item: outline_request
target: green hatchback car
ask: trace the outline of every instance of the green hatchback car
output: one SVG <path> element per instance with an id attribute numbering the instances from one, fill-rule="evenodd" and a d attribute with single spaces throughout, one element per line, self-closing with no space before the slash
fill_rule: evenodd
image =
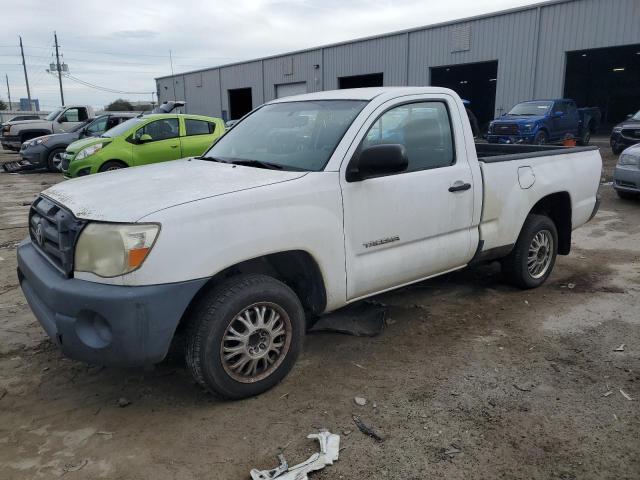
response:
<path id="1" fill-rule="evenodd" d="M 101 172 L 200 155 L 217 139 L 225 133 L 225 126 L 222 119 L 196 115 L 174 114 L 151 114 L 132 118 L 109 130 L 99 137 L 84 139 L 71 143 L 62 156 L 61 169 L 65 177 L 72 178 Z"/>

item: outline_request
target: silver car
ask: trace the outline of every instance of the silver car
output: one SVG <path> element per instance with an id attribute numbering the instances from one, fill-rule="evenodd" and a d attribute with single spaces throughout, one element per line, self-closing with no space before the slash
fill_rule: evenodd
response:
<path id="1" fill-rule="evenodd" d="M 625 149 L 620 156 L 614 172 L 614 179 L 613 186 L 620 198 L 627 199 L 633 199 L 640 196 L 640 143 Z"/>

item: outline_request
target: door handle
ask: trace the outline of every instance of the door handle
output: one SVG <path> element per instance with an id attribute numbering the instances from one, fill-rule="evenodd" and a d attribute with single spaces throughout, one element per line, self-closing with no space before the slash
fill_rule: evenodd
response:
<path id="1" fill-rule="evenodd" d="M 177 145 L 172 145 L 169 147 L 173 148 L 177 148 L 179 146 Z"/>
<path id="2" fill-rule="evenodd" d="M 456 192 L 469 190 L 471 188 L 471 184 L 469 183 L 456 182 L 453 186 L 449 187 L 449 192 Z"/>

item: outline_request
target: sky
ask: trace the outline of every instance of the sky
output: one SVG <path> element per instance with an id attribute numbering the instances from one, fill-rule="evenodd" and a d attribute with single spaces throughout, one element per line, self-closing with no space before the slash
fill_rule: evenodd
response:
<path id="1" fill-rule="evenodd" d="M 17 37 L 22 36 L 32 98 L 39 98 L 42 110 L 50 110 L 61 104 L 57 77 L 47 72 L 50 63 L 55 61 L 53 31 L 57 31 L 62 58 L 75 80 L 62 77 L 66 104 L 76 103 L 102 107 L 118 97 L 136 101 L 151 100 L 151 92 L 155 91 L 155 77 L 171 74 L 170 50 L 172 54 L 174 72 L 178 73 L 374 35 L 492 12 L 540 2 L 536 0 L 269 0 L 184 0 L 169 2 L 161 0 L 83 0 L 0 0 L 0 99 L 7 100 L 5 73 L 9 78 L 12 102 L 27 96 Z M 109 92 L 104 89 L 130 93 Z"/>

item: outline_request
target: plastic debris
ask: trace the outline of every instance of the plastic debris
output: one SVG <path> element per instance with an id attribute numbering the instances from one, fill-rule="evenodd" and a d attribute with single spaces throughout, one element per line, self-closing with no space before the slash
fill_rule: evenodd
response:
<path id="1" fill-rule="evenodd" d="M 601 396 L 606 397 L 607 397 L 613 394 L 613 391 L 610 390 L 606 392 Z"/>
<path id="2" fill-rule="evenodd" d="M 633 400 L 631 396 L 623 390 L 621 389 L 619 389 L 619 391 L 623 397 L 629 401 L 631 401 Z"/>
<path id="3" fill-rule="evenodd" d="M 368 403 L 367 402 L 366 398 L 360 397 L 355 397 L 354 400 L 355 404 L 359 406 L 364 406 Z"/>
<path id="4" fill-rule="evenodd" d="M 354 416 L 353 418 L 354 422 L 360 431 L 364 434 L 371 437 L 378 442 L 383 442 L 384 438 L 380 435 L 371 427 L 367 425 L 358 417 Z"/>
<path id="5" fill-rule="evenodd" d="M 305 461 L 295 466 L 289 467 L 286 460 L 282 454 L 278 455 L 279 462 L 279 466 L 270 470 L 261 470 L 253 469 L 249 472 L 252 480 L 270 480 L 274 479 L 287 480 L 308 480 L 307 473 L 323 469 L 327 465 L 331 465 L 338 459 L 340 447 L 340 436 L 332 433 L 326 430 L 322 430 L 317 434 L 309 434 L 306 438 L 313 439 L 317 439 L 320 445 L 320 452 L 314 454 Z"/>
<path id="6" fill-rule="evenodd" d="M 117 405 L 122 408 L 129 406 L 132 402 L 126 398 L 124 397 L 118 398 Z"/>
<path id="7" fill-rule="evenodd" d="M 613 350 L 615 352 L 622 352 L 624 351 L 626 346 L 625 344 L 621 344 L 621 345 Z"/>
<path id="8" fill-rule="evenodd" d="M 567 288 L 572 289 L 574 289 L 576 285 L 575 283 L 568 283 L 567 286 Z"/>
<path id="9" fill-rule="evenodd" d="M 451 445 L 448 449 L 444 451 L 444 454 L 450 457 L 453 457 L 458 454 L 461 453 L 461 450 L 454 445 Z"/>

